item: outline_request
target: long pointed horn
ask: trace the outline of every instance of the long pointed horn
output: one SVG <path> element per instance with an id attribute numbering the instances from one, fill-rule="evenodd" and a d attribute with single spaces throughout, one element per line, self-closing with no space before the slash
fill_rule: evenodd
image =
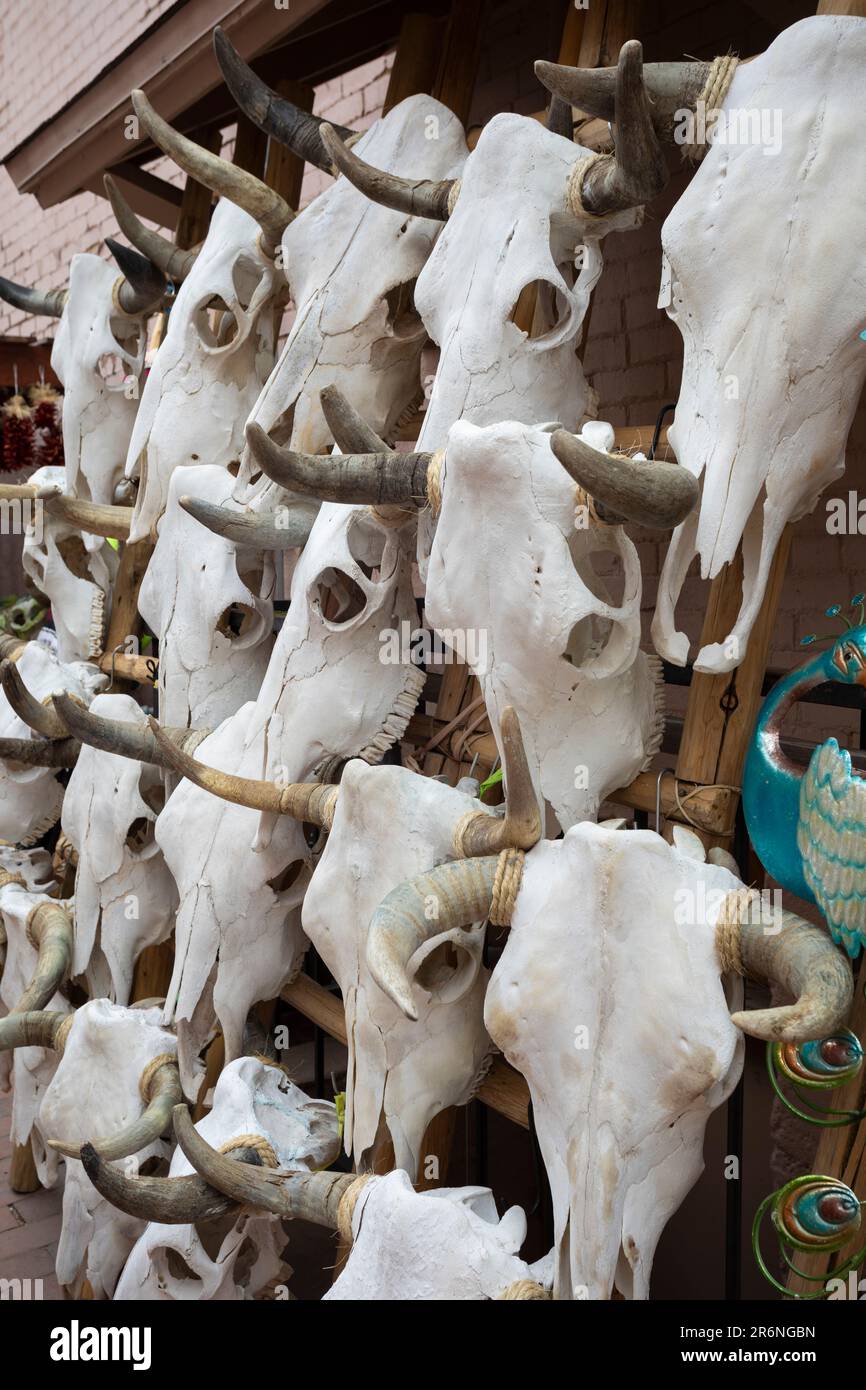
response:
<path id="1" fill-rule="evenodd" d="M 674 463 L 641 461 L 607 454 L 593 448 L 580 438 L 564 429 L 556 429 L 551 436 L 551 450 L 575 482 L 604 507 L 603 519 L 617 524 L 626 521 L 661 530 L 671 530 L 685 519 L 696 505 L 699 495 L 698 481 L 689 470 Z"/>
<path id="2" fill-rule="evenodd" d="M 91 1142 L 103 1160 L 112 1161 L 138 1153 L 163 1135 L 169 1126 L 174 1108 L 184 1101 L 176 1058 L 167 1056 L 154 1059 L 158 1066 L 150 1065 L 141 1076 L 140 1089 L 147 1108 L 139 1118 L 110 1137 Z M 82 1145 L 66 1145 L 63 1141 L 48 1139 L 48 1146 L 68 1157 L 80 1159 Z"/>
<path id="3" fill-rule="evenodd" d="M 492 901 L 499 856 L 487 856 L 444 863 L 400 885 L 386 896 L 374 914 L 367 934 L 366 961 L 374 980 L 407 1018 L 414 1021 L 418 1018 L 408 967 L 409 960 L 425 942 L 453 928 L 463 927 L 487 917 Z M 439 909 L 435 915 L 429 911 L 432 902 Z"/>
<path id="4" fill-rule="evenodd" d="M 758 979 L 780 984 L 795 998 L 795 1004 L 767 1009 L 742 1011 L 732 1015 L 732 1022 L 749 1035 L 763 1039 L 802 1042 L 829 1036 L 846 1021 L 853 997 L 853 977 L 850 961 L 834 945 L 827 932 L 793 913 L 783 911 L 780 924 L 749 920 L 735 922 L 735 940 L 743 972 Z M 716 938 L 720 957 L 729 960 L 728 944 L 720 936 L 732 929 L 721 917 Z M 758 906 L 754 915 L 761 916 Z"/>
<path id="5" fill-rule="evenodd" d="M 3 277 L 0 277 L 0 297 L 12 306 L 32 315 L 56 317 L 61 317 L 69 292 L 64 289 L 45 292 L 19 285 Z"/>
<path id="6" fill-rule="evenodd" d="M 649 98 L 654 129 L 661 139 L 671 140 L 678 111 L 694 108 L 704 89 L 711 65 L 705 61 L 649 63 L 643 66 L 643 79 Z M 540 60 L 534 63 L 535 74 L 546 89 L 572 106 L 589 115 L 613 123 L 616 118 L 616 96 L 618 67 L 596 68 L 576 68 Z"/>
<path id="7" fill-rule="evenodd" d="M 446 222 L 450 214 L 449 204 L 457 179 L 414 181 L 382 171 L 367 163 L 348 148 L 330 124 L 323 123 L 320 134 L 322 142 L 334 166 L 362 193 L 372 201 L 407 214 Z"/>
<path id="8" fill-rule="evenodd" d="M 280 551 L 301 546 L 306 543 L 317 514 L 317 508 L 303 505 L 281 507 L 270 513 L 240 512 L 197 498 L 182 496 L 179 500 L 181 508 L 207 529 L 239 546 L 262 551 Z"/>
<path id="9" fill-rule="evenodd" d="M 339 792 L 338 786 L 325 783 L 309 783 L 289 784 L 283 787 L 268 781 L 242 777 L 223 772 L 198 761 L 169 741 L 152 717 L 149 722 L 153 736 L 166 766 L 195 785 L 229 802 L 272 814 L 288 815 L 297 820 L 329 829 L 332 825 Z"/>
<path id="10" fill-rule="evenodd" d="M 57 902 L 44 902 L 37 905 L 29 915 L 26 926 L 27 937 L 38 953 L 37 964 L 31 979 L 12 1012 L 18 1014 L 41 1011 L 53 996 L 67 975 L 71 963 L 73 944 L 73 920 L 68 908 Z"/>
<path id="11" fill-rule="evenodd" d="M 224 1217 L 237 1211 L 236 1204 L 211 1187 L 196 1175 L 169 1178 L 127 1177 L 121 1169 L 105 1159 L 91 1143 L 82 1145 L 80 1156 L 84 1169 L 92 1184 L 103 1197 L 120 1210 L 143 1221 L 183 1225 Z M 238 1150 L 253 1164 L 257 1158 L 255 1150 Z"/>
<path id="12" fill-rule="evenodd" d="M 336 385 L 331 384 L 319 392 L 320 403 L 325 420 L 338 448 L 345 453 L 375 454 L 392 452 L 386 442 L 369 426 Z"/>
<path id="13" fill-rule="evenodd" d="M 642 45 L 633 39 L 622 46 L 618 64 L 616 86 L 615 154 L 595 159 L 589 165 L 580 188 L 580 200 L 585 211 L 597 217 L 638 206 L 654 198 L 666 184 L 668 176 L 667 166 L 653 127 L 651 110 L 642 75 Z"/>
<path id="14" fill-rule="evenodd" d="M 306 112 L 274 92 L 248 65 L 240 56 L 221 27 L 216 26 L 213 37 L 214 52 L 226 84 L 239 108 L 262 130 L 273 137 L 301 158 L 328 173 L 332 172 L 331 160 L 323 145 L 320 133 L 322 119 Z M 344 140 L 350 138 L 356 133 L 347 128 L 335 127 Z"/>
<path id="15" fill-rule="evenodd" d="M 337 1214 L 341 1198 L 357 1180 L 357 1175 L 328 1172 L 305 1172 L 287 1173 L 255 1166 L 214 1150 L 196 1129 L 186 1108 L 181 1105 L 174 1110 L 174 1127 L 179 1146 L 188 1160 L 207 1183 L 242 1205 L 265 1210 L 283 1218 L 300 1219 L 333 1229 L 337 1228 Z"/>
<path id="16" fill-rule="evenodd" d="M 512 706 L 503 709 L 500 724 L 506 803 L 505 817 L 501 818 L 484 811 L 459 823 L 455 835 L 455 853 L 460 857 L 497 855 L 506 848 L 531 849 L 542 836 L 542 821 L 522 738 L 518 716 Z"/>
<path id="17" fill-rule="evenodd" d="M 93 713 L 77 703 L 64 692 L 51 697 L 54 711 L 63 723 L 66 731 L 81 742 L 101 751 L 143 762 L 152 763 L 164 768 L 168 767 L 150 729 L 125 721 L 111 719 Z M 171 729 L 163 731 L 167 738 L 183 747 L 194 748 L 213 731 L 204 729 Z"/>
<path id="18" fill-rule="evenodd" d="M 167 287 L 166 280 L 159 268 L 136 251 L 124 246 L 113 238 L 107 237 L 105 243 L 123 273 L 124 279 L 117 292 L 117 302 L 126 314 L 137 315 L 156 309 L 164 299 Z"/>
<path id="19" fill-rule="evenodd" d="M 36 1011 L 24 1013 L 10 1013 L 0 1021 L 0 1051 L 12 1050 L 17 1047 L 35 1047 L 52 1048 L 56 1046 L 59 1029 L 71 1015 L 55 1011 Z"/>
<path id="20" fill-rule="evenodd" d="M 22 721 L 42 737 L 50 739 L 68 739 L 69 730 L 54 709 L 38 701 L 26 687 L 14 663 L 7 658 L 0 663 L 0 684 L 10 706 Z M 68 696 L 69 702 L 73 703 L 76 697 Z"/>
<path id="21" fill-rule="evenodd" d="M 423 508 L 427 501 L 427 474 L 434 455 L 427 453 L 411 453 L 306 455 L 277 446 L 257 423 L 251 421 L 246 428 L 246 438 L 258 465 L 267 476 L 288 490 L 335 502 L 380 505 L 391 504 Z"/>
<path id="22" fill-rule="evenodd" d="M 80 743 L 73 738 L 59 739 L 28 739 L 0 738 L 0 760 L 18 762 L 29 767 L 63 768 L 71 768 L 75 766 L 80 752 Z"/>
<path id="23" fill-rule="evenodd" d="M 181 283 L 193 266 L 198 252 L 191 250 L 180 250 L 173 242 L 148 228 L 136 215 L 122 194 L 116 181 L 107 173 L 104 177 L 104 186 L 119 227 L 128 241 L 154 265 L 175 283 Z"/>
<path id="24" fill-rule="evenodd" d="M 135 89 L 132 93 L 133 107 L 144 129 L 157 146 L 173 159 L 186 173 L 219 195 L 226 197 L 250 214 L 261 225 L 267 249 L 271 254 L 279 244 L 284 230 L 294 216 L 293 211 L 281 196 L 253 175 L 203 148 L 176 131 L 155 112 L 142 91 Z"/>
<path id="25" fill-rule="evenodd" d="M 134 507 L 95 503 L 60 493 L 40 490 L 38 496 L 49 514 L 87 533 L 114 539 L 128 539 Z"/>

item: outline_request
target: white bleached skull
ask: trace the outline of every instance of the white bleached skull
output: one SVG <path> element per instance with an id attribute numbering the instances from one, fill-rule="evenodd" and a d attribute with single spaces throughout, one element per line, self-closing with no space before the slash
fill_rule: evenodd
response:
<path id="1" fill-rule="evenodd" d="M 176 1039 L 159 1024 L 159 1008 L 126 1009 L 99 998 L 78 1007 L 56 1070 L 41 1103 L 38 1124 L 43 1136 L 76 1146 L 117 1131 L 141 1116 L 144 1109 L 139 1080 L 148 1064 L 161 1055 L 176 1053 Z M 122 1213 L 100 1196 L 86 1175 L 80 1160 L 67 1157 L 63 1204 L 63 1223 L 56 1261 L 56 1276 L 62 1285 L 77 1288 L 85 1277 L 97 1299 L 110 1297 L 131 1248 L 147 1223 Z M 118 1161 L 129 1176 L 136 1176 L 150 1159 L 167 1159 L 170 1147 L 159 1138 L 131 1156 Z"/>
<path id="2" fill-rule="evenodd" d="M 447 1188 L 416 1194 L 408 1174 L 398 1170 L 369 1183 L 356 1202 L 352 1223 L 354 1239 L 348 1262 L 323 1300 L 456 1301 L 481 1301 L 501 1299 L 512 1286 L 545 1277 L 538 1267 L 528 1266 L 518 1255 L 527 1233 L 524 1211 L 515 1205 L 499 1218 L 492 1192 L 484 1187 Z"/>
<path id="3" fill-rule="evenodd" d="M 10 843 L 26 846 L 34 843 L 56 823 L 60 815 L 64 791 L 56 769 L 48 767 L 29 767 L 3 760 L 0 764 L 0 838 Z M 62 663 L 39 641 L 29 641 L 16 661 L 17 669 L 25 685 L 37 701 L 43 702 L 52 694 L 65 690 L 89 705 L 95 693 L 107 684 L 108 678 L 94 666 L 81 662 Z M 12 709 L 4 693 L 0 690 L 0 737 L 27 739 L 34 737 L 33 732 Z"/>
<path id="4" fill-rule="evenodd" d="M 398 533 L 382 525 L 367 509 L 328 504 L 321 508 L 292 578 L 292 601 L 256 702 L 243 707 L 195 750 L 196 759 L 227 772 L 286 783 L 308 780 L 327 759 L 360 756 L 376 762 L 405 730 L 424 680 L 417 668 L 383 662 L 381 635 L 416 617 L 408 552 Z M 166 1020 L 177 1024 L 185 1089 L 193 1085 L 195 1057 L 218 1018 L 230 1060 L 241 1052 L 244 1021 L 253 1002 L 274 997 L 299 966 L 307 943 L 301 932 L 298 912 L 308 872 L 309 855 L 301 827 L 285 816 L 260 815 L 250 808 L 226 803 L 184 780 L 172 795 L 157 822 L 157 839 L 179 888 L 175 968 L 166 1003 Z"/>
<path id="5" fill-rule="evenodd" d="M 179 468 L 168 479 L 166 509 L 159 524 L 157 542 L 140 588 L 139 611 L 159 640 L 159 705 L 161 722 L 172 727 L 213 728 L 258 694 L 273 645 L 273 602 L 275 572 L 272 554 L 238 546 L 201 525 L 178 504 L 183 495 L 240 511 L 231 501 L 233 479 L 226 469 L 210 463 Z"/>
<path id="6" fill-rule="evenodd" d="M 808 18 L 786 30 L 759 57 L 737 67 L 720 115 L 733 134 L 715 141 L 661 230 L 667 265 L 662 300 L 685 340 L 683 379 L 670 439 L 679 462 L 704 481 L 700 508 L 674 533 L 661 578 L 652 638 L 661 655 L 680 666 L 688 660 L 689 638 L 676 628 L 675 609 L 691 560 L 700 555 L 702 578 L 714 578 L 743 545 L 744 580 L 740 610 L 729 635 L 699 651 L 694 669 L 716 673 L 735 669 L 745 655 L 751 629 L 761 607 L 773 558 L 784 527 L 813 509 L 824 487 L 843 473 L 847 438 L 866 372 L 866 348 L 859 335 L 866 320 L 866 278 L 859 250 L 864 162 L 857 112 L 866 52 L 866 25 L 858 18 L 822 15 Z M 832 228 L 832 248 L 820 229 Z"/>
<path id="7" fill-rule="evenodd" d="M 162 773 L 153 766 L 84 745 L 68 782 L 61 818 L 62 829 L 78 855 L 75 883 L 75 945 L 72 975 L 86 976 L 92 996 L 104 995 L 123 1005 L 129 1001 L 137 958 L 144 949 L 167 939 L 172 930 L 177 899 L 175 884 L 155 840 L 154 825 L 163 800 Z M 146 726 L 146 714 L 131 696 L 105 693 L 95 698 L 90 709 L 96 715 Z"/>
<path id="8" fill-rule="evenodd" d="M 224 198 L 217 203 L 205 241 L 181 287 L 169 318 L 168 328 L 147 379 L 126 460 L 126 477 L 140 479 L 130 539 L 145 539 L 154 528 L 167 503 L 169 480 L 175 469 L 202 462 L 229 468 L 238 462 L 244 442 L 244 423 L 274 363 L 279 312 L 285 285 L 283 274 L 259 247 L 260 227 L 247 212 Z"/>
<path id="9" fill-rule="evenodd" d="M 51 354 L 51 366 L 64 387 L 62 418 L 64 457 L 70 494 L 96 503 L 109 504 L 115 502 L 115 488 L 120 483 L 138 406 L 139 384 L 144 364 L 146 315 L 129 315 L 118 309 L 114 299 L 115 286 L 119 283 L 118 269 L 94 254 L 82 253 L 71 258 L 67 297 Z"/>
<path id="10" fill-rule="evenodd" d="M 621 527 L 595 525 L 583 509 L 575 515 L 575 485 L 552 452 L 548 433 L 512 422 L 480 429 L 461 421 L 450 431 L 442 475 L 442 501 L 429 566 L 426 613 L 435 631 L 467 661 L 479 679 L 495 734 L 504 708 L 512 705 L 517 713 L 536 786 L 565 830 L 577 821 L 594 818 L 608 793 L 630 782 L 658 750 L 663 729 L 663 689 L 658 659 L 639 650 L 641 578 L 636 549 Z M 623 568 L 622 601 L 614 602 L 597 568 L 612 555 Z"/>
<path id="11" fill-rule="evenodd" d="M 276 1278 L 289 1277 L 281 1256 L 288 1241 L 281 1222 L 275 1217 L 247 1211 L 236 1217 L 179 1226 L 150 1222 L 130 1254 L 113 1296 L 115 1300 L 222 1301 L 252 1299 Z M 310 1099 L 288 1079 L 282 1070 L 253 1057 L 243 1057 L 223 1069 L 214 1091 L 212 1109 L 195 1127 L 214 1149 L 242 1136 L 259 1135 L 270 1144 L 282 1170 L 311 1172 L 331 1164 L 339 1148 L 336 1108 L 331 1102 Z M 171 1161 L 169 1177 L 179 1177 L 195 1171 L 178 1147 Z"/>
<path id="12" fill-rule="evenodd" d="M 370 767 L 355 759 L 344 769 L 333 827 L 305 897 L 302 915 L 303 928 L 340 986 L 345 1010 L 349 1052 L 344 1143 L 360 1172 L 373 1161 L 378 1141 L 387 1134 L 393 1142 L 396 1164 L 414 1179 L 423 1167 L 422 1141 L 430 1120 L 442 1109 L 470 1100 L 491 1061 L 492 1047 L 481 1018 L 489 971 L 483 966 L 484 926 L 447 931 L 427 942 L 414 960 L 418 1021 L 409 1021 L 372 979 L 365 957 L 367 927 L 378 904 L 398 883 L 453 857 L 452 836 L 459 819 L 481 803 L 461 791 L 395 766 Z"/>
<path id="13" fill-rule="evenodd" d="M 117 570 L 117 556 L 107 541 L 82 532 L 80 527 L 52 514 L 37 502 L 31 522 L 24 534 L 22 561 L 24 572 L 40 592 L 49 600 L 58 646 L 58 656 L 62 662 L 87 660 L 102 655 L 112 588 Z M 27 481 L 34 486 L 56 487 L 66 493 L 66 468 L 51 466 L 37 469 Z"/>
<path id="14" fill-rule="evenodd" d="M 427 335 L 413 306 L 413 285 L 429 254 L 439 230 L 438 223 L 371 203 L 344 178 L 337 179 L 291 222 L 282 236 L 282 256 L 297 314 L 283 351 L 250 416 L 278 442 L 309 453 L 320 453 L 333 441 L 319 404 L 319 391 L 335 383 L 374 430 L 388 436 L 400 416 L 420 395 L 420 356 Z M 398 172 L 410 166 L 419 178 L 436 180 L 457 175 L 468 155 L 463 128 L 452 112 L 428 95 L 409 96 L 371 126 L 355 144 L 355 151 L 381 168 Z M 255 462 L 246 450 L 235 495 L 259 506 L 274 486 L 258 475 Z"/>

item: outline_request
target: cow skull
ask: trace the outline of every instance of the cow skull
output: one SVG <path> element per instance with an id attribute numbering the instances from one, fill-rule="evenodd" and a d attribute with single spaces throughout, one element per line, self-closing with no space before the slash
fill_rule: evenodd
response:
<path id="1" fill-rule="evenodd" d="M 252 1299 L 276 1279 L 290 1274 L 281 1258 L 287 1241 L 279 1219 L 247 1210 L 222 1219 L 179 1225 L 161 1224 L 158 1210 L 131 1252 L 115 1291 L 114 1300 L 219 1301 Z M 329 1166 L 340 1149 L 336 1113 L 333 1103 L 310 1099 L 289 1080 L 281 1068 L 254 1057 L 242 1057 L 225 1068 L 217 1081 L 211 1109 L 195 1129 L 215 1149 L 230 1147 L 255 1135 L 269 1164 L 273 1158 L 282 1172 L 312 1171 Z M 169 1180 L 196 1172 L 181 1150 L 176 1150 L 169 1169 Z"/>
<path id="2" fill-rule="evenodd" d="M 93 996 L 106 995 L 122 1005 L 129 1001 L 136 961 L 143 950 L 168 938 L 173 926 L 177 895 L 173 878 L 166 867 L 154 836 L 154 824 L 163 800 L 161 774 L 150 765 L 84 746 L 68 783 L 61 816 L 62 829 L 78 855 L 75 883 L 76 932 L 73 975 L 86 977 Z M 147 728 L 146 715 L 130 695 L 98 695 L 90 707 L 94 715 L 127 721 Z"/>

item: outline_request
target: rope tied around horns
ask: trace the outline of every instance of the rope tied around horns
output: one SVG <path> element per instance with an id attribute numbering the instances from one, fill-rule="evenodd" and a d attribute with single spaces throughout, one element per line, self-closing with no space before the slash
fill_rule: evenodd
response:
<path id="1" fill-rule="evenodd" d="M 346 1190 L 340 1199 L 337 1214 L 337 1227 L 340 1238 L 345 1245 L 351 1245 L 353 1241 L 352 1221 L 356 1204 L 363 1190 L 375 1175 L 371 1174 L 358 1175 L 355 1180 Z"/>
<path id="2" fill-rule="evenodd" d="M 156 1074 L 165 1065 L 177 1066 L 177 1058 L 175 1054 L 169 1053 L 164 1053 L 156 1056 L 146 1065 L 139 1077 L 139 1088 L 141 1099 L 145 1105 L 149 1104 L 151 1099 L 151 1087 Z"/>
<path id="3" fill-rule="evenodd" d="M 740 58 L 730 54 L 715 57 L 710 67 L 704 87 L 696 103 L 696 110 L 702 113 L 705 136 L 711 133 L 715 120 L 715 115 L 721 108 L 726 98 Z M 682 147 L 684 160 L 698 164 L 705 156 L 712 140 L 705 138 L 686 142 Z"/>
<path id="4" fill-rule="evenodd" d="M 746 975 L 740 949 L 740 929 L 742 924 L 750 919 L 755 903 L 760 917 L 761 910 L 761 893 L 755 888 L 742 888 L 728 893 L 723 901 L 716 924 L 715 945 L 723 973 L 735 973 L 741 976 Z"/>

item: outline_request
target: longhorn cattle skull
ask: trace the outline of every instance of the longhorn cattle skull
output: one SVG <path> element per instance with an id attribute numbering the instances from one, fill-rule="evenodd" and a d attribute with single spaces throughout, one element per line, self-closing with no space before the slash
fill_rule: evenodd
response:
<path id="1" fill-rule="evenodd" d="M 132 1250 L 114 1293 L 115 1300 L 241 1300 L 255 1298 L 268 1284 L 291 1273 L 281 1260 L 287 1239 L 277 1218 L 247 1210 L 216 1220 L 180 1225 L 161 1224 L 157 1213 Z M 289 1080 L 281 1068 L 254 1057 L 242 1057 L 225 1068 L 216 1083 L 211 1110 L 195 1128 L 212 1147 L 236 1149 L 238 1141 L 256 1139 L 268 1164 L 275 1158 L 278 1168 L 288 1172 L 314 1171 L 328 1166 L 338 1153 L 339 1143 L 336 1109 L 331 1102 L 310 1099 Z M 181 1150 L 176 1150 L 169 1169 L 169 1179 L 196 1172 Z"/>
<path id="2" fill-rule="evenodd" d="M 73 975 L 86 977 L 93 996 L 106 995 L 122 1005 L 129 1001 L 136 961 L 142 950 L 166 939 L 172 931 L 178 892 L 154 838 L 154 825 L 163 800 L 161 773 L 150 765 L 84 746 L 68 783 L 61 816 L 62 829 L 78 855 L 75 882 L 75 909 L 76 929 Z M 90 707 L 93 714 L 147 727 L 145 713 L 131 696 L 106 694 L 97 696 Z"/>

